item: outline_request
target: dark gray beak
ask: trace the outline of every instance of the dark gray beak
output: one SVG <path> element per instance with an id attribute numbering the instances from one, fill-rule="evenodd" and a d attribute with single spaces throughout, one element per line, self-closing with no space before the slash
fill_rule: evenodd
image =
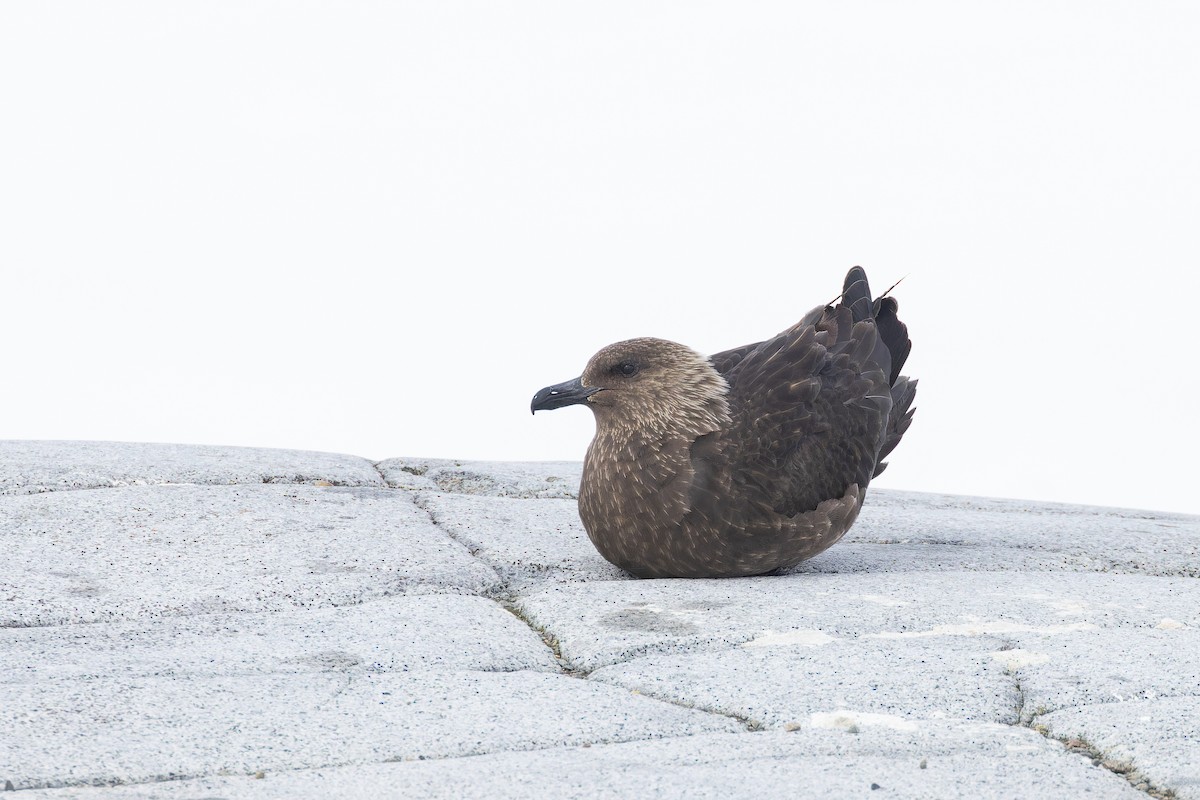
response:
<path id="1" fill-rule="evenodd" d="M 531 414 L 539 410 L 551 410 L 574 404 L 584 403 L 589 396 L 601 390 L 598 388 L 584 387 L 580 377 L 569 381 L 543 388 L 534 395 L 531 405 Z"/>

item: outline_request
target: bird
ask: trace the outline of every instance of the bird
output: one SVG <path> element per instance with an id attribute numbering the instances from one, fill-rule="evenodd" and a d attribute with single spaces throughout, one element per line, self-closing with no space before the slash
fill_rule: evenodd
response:
<path id="1" fill-rule="evenodd" d="M 773 337 L 706 357 L 684 345 L 658 338 L 636 338 L 605 346 L 590 359 L 580 377 L 538 390 L 531 401 L 531 413 L 581 404 L 593 410 L 597 430 L 586 453 L 578 497 L 578 512 L 591 542 L 605 559 L 635 576 L 646 578 L 706 578 L 763 575 L 792 567 L 834 545 L 856 521 L 868 487 L 911 424 L 917 381 L 899 374 L 912 348 L 907 327 L 898 317 L 898 303 L 889 290 L 873 300 L 865 271 L 856 265 L 846 273 L 841 294 Z"/>

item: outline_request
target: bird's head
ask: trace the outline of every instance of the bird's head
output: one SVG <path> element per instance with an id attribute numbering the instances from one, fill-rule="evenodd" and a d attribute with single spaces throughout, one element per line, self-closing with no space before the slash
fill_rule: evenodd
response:
<path id="1" fill-rule="evenodd" d="M 595 412 L 599 424 L 640 429 L 660 429 L 684 427 L 699 432 L 714 430 L 728 418 L 728 385 L 707 358 L 680 344 L 656 338 L 637 338 L 609 345 L 593 355 L 579 378 L 544 388 L 536 393 L 530 410 L 550 410 L 573 404 L 585 404 Z"/>

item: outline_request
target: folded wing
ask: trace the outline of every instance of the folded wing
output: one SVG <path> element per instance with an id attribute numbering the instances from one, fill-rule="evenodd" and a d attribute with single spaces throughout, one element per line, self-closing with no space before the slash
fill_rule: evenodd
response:
<path id="1" fill-rule="evenodd" d="M 816 508 L 820 502 L 843 495 L 852 483 L 864 490 L 872 477 L 885 468 L 880 459 L 894 448 L 909 425 L 916 382 L 898 375 L 910 348 L 906 327 L 897 318 L 894 298 L 871 299 L 864 271 L 856 267 L 849 272 L 839 304 L 816 308 L 795 325 L 771 339 L 716 354 L 710 360 L 730 385 L 731 426 L 720 434 L 719 448 L 745 502 L 790 516 Z"/>

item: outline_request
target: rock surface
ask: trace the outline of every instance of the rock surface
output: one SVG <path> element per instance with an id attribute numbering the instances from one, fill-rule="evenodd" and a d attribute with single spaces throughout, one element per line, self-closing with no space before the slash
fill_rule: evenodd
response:
<path id="1" fill-rule="evenodd" d="M 0 442 L 0 782 L 21 798 L 106 798 L 609 797 L 1200 797 L 1200 518 L 1183 515 L 873 490 L 858 524 L 841 544 L 785 575 L 730 580 L 632 580 L 595 554 L 574 510 L 579 464 L 482 463 L 406 458 L 374 463 L 351 456 L 237 448 L 54 442 Z"/>

